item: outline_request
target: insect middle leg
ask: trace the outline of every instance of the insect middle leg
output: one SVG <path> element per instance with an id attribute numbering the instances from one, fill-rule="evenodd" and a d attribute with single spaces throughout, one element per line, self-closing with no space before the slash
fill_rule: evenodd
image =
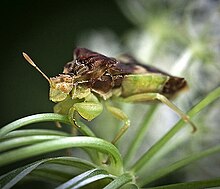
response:
<path id="1" fill-rule="evenodd" d="M 120 130 L 118 132 L 115 137 L 112 141 L 111 143 L 114 144 L 118 141 L 127 130 L 128 129 L 130 125 L 130 121 L 127 116 L 121 109 L 108 105 L 106 105 L 108 111 L 116 118 L 124 122 L 124 124 Z"/>
<path id="2" fill-rule="evenodd" d="M 138 102 L 151 101 L 158 100 L 165 104 L 169 107 L 181 117 L 185 122 L 190 124 L 191 125 L 193 129 L 192 132 L 195 132 L 197 129 L 195 125 L 190 119 L 188 115 L 187 115 L 182 111 L 175 105 L 164 96 L 159 93 L 143 93 L 141 94 L 133 95 L 129 97 L 123 99 L 125 100 L 122 101 L 129 102 Z"/>
<path id="3" fill-rule="evenodd" d="M 73 128 L 79 129 L 81 133 L 84 133 L 89 136 L 94 136 L 89 129 L 86 129 L 85 126 L 84 126 L 79 123 L 81 122 L 76 120 L 76 115 L 77 113 L 82 117 L 87 120 L 90 121 L 96 117 L 102 112 L 103 108 L 102 104 L 94 96 L 90 95 L 83 101 L 80 99 L 72 99 L 69 97 L 63 101 L 61 102 L 60 102 L 54 106 L 54 112 L 57 113 L 68 116 L 69 120 L 74 127 Z"/>
<path id="4" fill-rule="evenodd" d="M 76 103 L 69 109 L 68 116 L 69 120 L 75 128 L 79 130 L 83 135 L 94 137 L 95 135 L 87 126 L 80 121 L 81 120 L 76 119 L 76 115 L 77 113 L 83 118 L 89 121 L 90 121 L 96 117 L 102 112 L 103 108 L 102 104 L 98 102 L 79 102 L 81 103 Z"/>

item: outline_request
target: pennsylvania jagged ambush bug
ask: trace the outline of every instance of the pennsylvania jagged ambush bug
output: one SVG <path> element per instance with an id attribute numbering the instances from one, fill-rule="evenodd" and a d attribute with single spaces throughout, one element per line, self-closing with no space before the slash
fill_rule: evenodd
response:
<path id="1" fill-rule="evenodd" d="M 73 61 L 67 63 L 64 67 L 63 73 L 55 77 L 49 78 L 38 68 L 27 54 L 23 53 L 24 58 L 42 74 L 48 81 L 50 85 L 50 92 L 49 96 L 52 101 L 57 103 L 54 108 L 54 112 L 68 115 L 70 120 L 74 123 L 76 112 L 83 118 L 89 121 L 97 117 L 103 111 L 103 104 L 105 104 L 108 110 L 118 119 L 125 123 L 113 140 L 112 143 L 116 143 L 128 128 L 130 125 L 130 121 L 125 113 L 123 113 L 120 109 L 101 102 L 113 98 L 117 98 L 125 102 L 145 102 L 158 100 L 170 107 L 174 111 L 186 122 L 192 126 L 193 132 L 197 130 L 195 126 L 190 120 L 189 117 L 171 102 L 167 99 L 174 97 L 176 94 L 187 86 L 187 81 L 183 78 L 172 76 L 156 68 L 138 63 L 134 58 L 128 55 L 123 55 L 117 59 L 108 57 L 84 48 L 76 48 L 74 51 L 74 56 Z"/>

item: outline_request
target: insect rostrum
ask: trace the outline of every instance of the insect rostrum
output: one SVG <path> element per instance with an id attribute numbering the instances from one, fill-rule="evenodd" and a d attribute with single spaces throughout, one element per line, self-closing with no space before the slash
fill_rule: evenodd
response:
<path id="1" fill-rule="evenodd" d="M 54 108 L 55 113 L 67 114 L 74 123 L 76 111 L 79 114 L 85 119 L 90 121 L 99 115 L 103 109 L 103 103 L 100 102 L 114 97 L 126 102 L 144 102 L 158 100 L 166 104 L 178 114 L 181 118 L 193 126 L 193 131 L 197 130 L 195 126 L 186 115 L 181 110 L 168 100 L 168 98 L 174 97 L 178 92 L 187 87 L 187 81 L 183 78 L 172 76 L 151 66 L 141 64 L 132 57 L 128 55 L 122 55 L 117 59 L 108 57 L 84 48 L 76 48 L 74 51 L 74 56 L 73 60 L 65 65 L 64 68 L 63 73 L 55 77 L 49 78 L 38 68 L 28 56 L 27 54 L 23 53 L 25 59 L 35 67 L 49 81 L 50 87 L 50 100 L 57 103 Z M 115 143 L 120 138 L 130 125 L 130 122 L 127 116 L 118 108 L 106 105 L 108 110 L 117 118 L 124 121 L 124 125 L 116 136 L 112 142 Z"/>

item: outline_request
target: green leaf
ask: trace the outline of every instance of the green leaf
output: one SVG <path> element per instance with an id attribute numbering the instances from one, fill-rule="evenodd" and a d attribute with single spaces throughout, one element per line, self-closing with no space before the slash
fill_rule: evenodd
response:
<path id="1" fill-rule="evenodd" d="M 176 188 L 181 189 L 202 189 L 206 188 L 219 187 L 220 185 L 220 178 L 218 178 L 216 179 L 200 181 L 196 181 L 184 183 L 173 184 L 169 185 L 162 186 L 149 188 L 150 189 L 178 189 Z"/>
<path id="2" fill-rule="evenodd" d="M 86 185 L 99 180 L 105 178 L 114 178 L 114 176 L 110 175 L 106 170 L 100 169 L 92 169 L 94 170 L 90 170 L 79 175 L 59 186 L 55 189 L 68 189 L 66 188 L 76 189 L 81 187 L 86 186 Z"/>
<path id="3" fill-rule="evenodd" d="M 51 165 L 46 164 L 45 166 L 43 165 L 33 171 L 32 172 L 29 176 L 23 180 L 27 179 L 27 180 L 31 178 L 31 179 L 35 180 L 41 180 L 46 182 L 46 183 L 50 182 L 51 183 L 61 183 L 65 182 L 70 178 L 76 175 L 76 174 L 68 172 L 67 166 L 63 165 L 59 165 L 59 170 L 56 170 L 57 164 L 52 164 Z M 79 170 L 78 174 L 79 174 L 83 171 Z M 72 170 L 75 170 L 74 167 L 71 167 Z"/>
<path id="4" fill-rule="evenodd" d="M 220 144 L 219 146 L 213 147 L 207 150 L 200 152 L 195 153 L 179 161 L 174 163 L 167 167 L 163 168 L 162 168 L 148 176 L 147 175 L 144 177 L 140 178 L 140 183 L 139 181 L 140 186 L 143 186 L 156 180 L 160 178 L 165 176 L 166 175 L 179 169 L 185 167 L 183 166 L 189 165 L 189 164 L 198 160 L 209 156 L 216 153 L 220 152 Z"/>
<path id="5" fill-rule="evenodd" d="M 109 158 L 111 165 L 108 167 L 110 172 L 112 172 L 117 175 L 122 173 L 123 171 L 123 167 L 121 155 L 116 147 L 110 143 L 104 140 L 98 138 L 92 137 L 85 137 L 79 136 L 77 137 L 64 137 L 60 139 L 51 140 L 49 141 L 43 142 L 14 150 L 0 154 L 0 166 L 6 165 L 14 162 L 20 160 L 42 154 L 50 152 L 59 150 L 73 147 L 90 148 L 107 154 L 110 155 Z"/>
<path id="6" fill-rule="evenodd" d="M 23 167 L 15 170 L 11 172 L 7 173 L 9 174 L 3 175 L 0 179 L 0 185 L 2 189 L 8 189 L 15 185 L 18 182 L 28 174 L 41 164 L 41 162 L 36 162 L 38 163 L 34 163 Z"/>
<path id="7" fill-rule="evenodd" d="M 62 136 L 56 136 L 48 135 L 50 136 L 41 135 L 37 135 L 35 136 L 19 137 L 18 137 L 8 140 L 1 142 L 0 148 L 0 152 L 14 148 L 23 146 L 37 143 L 45 141 L 49 141 L 50 140 L 62 138 Z"/>
<path id="8" fill-rule="evenodd" d="M 58 158 L 51 158 L 38 161 L 28 165 L 22 167 L 12 171 L 0 177 L 0 184 L 2 189 L 6 189 L 10 188 L 20 181 L 21 180 L 27 175 L 33 171 L 38 167 L 43 164 L 47 163 L 51 163 L 64 165 L 73 166 L 79 168 L 83 170 L 87 169 L 87 170 L 95 167 L 96 166 L 87 161 L 79 159 L 80 158 L 66 157 L 60 157 Z"/>
<path id="9" fill-rule="evenodd" d="M 44 122 L 48 121 L 59 122 L 67 124 L 73 126 L 69 120 L 68 116 L 58 114 L 54 113 L 44 113 L 42 114 L 38 114 L 25 117 L 8 124 L 0 129 L 0 138 L 4 137 L 5 135 L 14 130 L 22 127 L 33 123 Z M 80 125 L 76 128 L 83 134 L 89 136 L 95 136 L 95 135 L 91 130 L 91 129 L 81 122 L 79 121 L 76 122 Z M 75 124 L 74 126 L 76 127 Z"/>
<path id="10" fill-rule="evenodd" d="M 127 184 L 122 187 L 119 189 L 139 189 L 139 187 L 135 184 Z"/>
<path id="11" fill-rule="evenodd" d="M 2 137 L 11 131 L 19 128 L 30 124 L 39 122 L 54 121 L 54 122 L 58 121 L 63 123 L 70 124 L 70 123 L 67 116 L 59 115 L 61 114 L 49 113 L 45 113 L 43 114 L 38 114 L 25 117 L 17 120 L 13 122 L 8 124 L 0 129 L 0 137 Z"/>
<path id="12" fill-rule="evenodd" d="M 139 128 L 136 134 L 133 138 L 133 141 L 129 144 L 131 144 L 129 148 L 128 149 L 127 154 L 125 156 L 125 166 L 128 166 L 131 160 L 135 155 L 141 144 L 142 143 L 147 130 L 149 128 L 150 124 L 149 124 L 158 106 L 156 105 L 152 105 L 149 110 L 150 111 L 147 111 L 146 115 L 145 115 L 143 120 L 139 126 Z"/>
<path id="13" fill-rule="evenodd" d="M 124 174 L 118 177 L 104 188 L 105 189 L 118 189 L 127 184 L 131 182 L 132 182 L 133 178 L 133 176 L 131 174 L 127 173 Z"/>
<path id="14" fill-rule="evenodd" d="M 5 135 L 6 136 L 1 137 L 1 139 L 6 139 L 20 137 L 28 136 L 39 135 L 50 135 L 63 136 L 67 136 L 71 135 L 65 132 L 53 130 L 43 129 L 26 129 L 24 130 L 20 130 L 12 131 Z"/>
<path id="15" fill-rule="evenodd" d="M 174 127 L 157 142 L 135 163 L 131 168 L 131 171 L 134 172 L 139 172 L 143 169 L 148 167 L 147 166 L 150 161 L 163 147 L 168 141 L 170 141 L 173 136 L 182 128 L 185 123 L 184 121 L 180 120 Z M 195 116 L 196 114 L 206 107 L 211 103 L 220 97 L 220 87 L 217 88 L 210 93 L 202 100 L 187 113 L 187 115 L 189 115 L 191 117 Z"/>

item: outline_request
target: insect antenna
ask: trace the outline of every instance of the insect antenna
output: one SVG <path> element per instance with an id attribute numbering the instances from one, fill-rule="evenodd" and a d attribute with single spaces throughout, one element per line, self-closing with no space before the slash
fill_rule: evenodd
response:
<path id="1" fill-rule="evenodd" d="M 23 54 L 22 52 L 23 56 L 27 61 L 28 62 L 37 70 L 39 71 L 37 72 L 40 72 L 45 79 L 49 82 L 50 85 L 51 83 L 51 82 L 49 78 L 48 78 L 46 74 L 44 74 L 44 72 L 40 70 L 40 69 L 33 61 L 27 54 L 23 52 Z"/>

